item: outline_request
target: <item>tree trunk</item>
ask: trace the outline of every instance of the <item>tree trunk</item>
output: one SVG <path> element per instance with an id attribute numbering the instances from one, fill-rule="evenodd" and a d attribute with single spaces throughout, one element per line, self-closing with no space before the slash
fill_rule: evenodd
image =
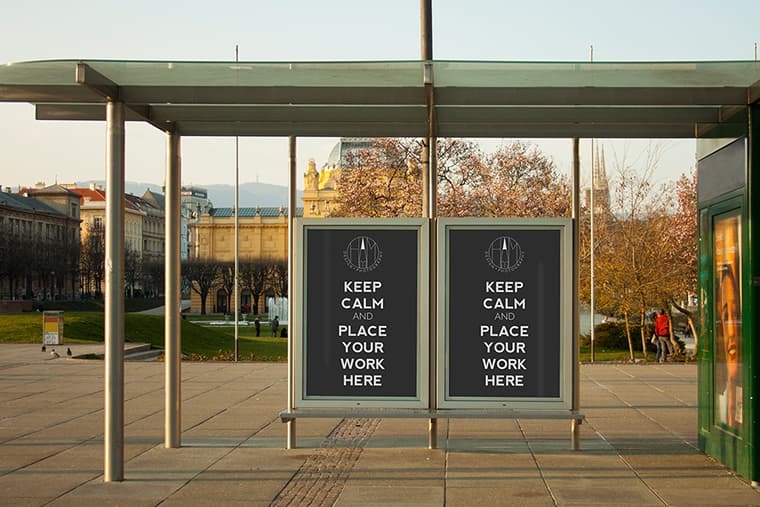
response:
<path id="1" fill-rule="evenodd" d="M 675 341 L 674 334 L 672 313 L 669 309 L 668 313 L 669 325 L 669 339 L 675 355 L 679 355 L 682 351 L 680 350 L 680 346 L 676 340 Z"/>
<path id="2" fill-rule="evenodd" d="M 642 305 L 640 312 L 640 331 L 642 346 L 643 358 L 645 362 L 648 362 L 648 357 L 646 331 L 646 313 Z"/>
<path id="3" fill-rule="evenodd" d="M 252 312 L 255 316 L 259 314 L 259 299 L 260 297 L 258 293 L 252 293 L 252 302 L 253 300 Z"/>
<path id="4" fill-rule="evenodd" d="M 693 357 L 696 358 L 698 353 L 698 337 L 693 321 L 693 316 L 692 312 L 683 307 L 679 306 L 674 300 L 671 305 L 684 315 L 686 316 L 688 325 L 694 339 L 694 348 Z"/>
<path id="5" fill-rule="evenodd" d="M 208 293 L 208 291 L 201 291 L 200 297 L 201 301 L 201 315 L 206 315 L 206 301 Z"/>
<path id="6" fill-rule="evenodd" d="M 630 359 L 632 363 L 634 360 L 634 352 L 633 348 L 629 322 L 629 316 L 626 310 L 624 313 L 626 332 L 629 347 Z"/>

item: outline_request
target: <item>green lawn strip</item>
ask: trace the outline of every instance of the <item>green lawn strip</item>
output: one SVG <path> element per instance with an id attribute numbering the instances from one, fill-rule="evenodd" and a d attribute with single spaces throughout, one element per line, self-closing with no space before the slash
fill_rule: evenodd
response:
<path id="1" fill-rule="evenodd" d="M 224 329 L 200 326 L 181 320 L 182 348 L 183 355 L 193 359 L 232 359 L 234 347 L 234 328 Z M 0 343 L 42 343 L 42 313 L 35 313 L 0 314 Z M 104 316 L 102 312 L 69 312 L 64 315 L 64 343 L 103 343 Z M 164 317 L 160 315 L 125 314 L 125 338 L 127 342 L 148 343 L 155 348 L 164 348 Z M 239 343 L 239 356 L 240 360 L 281 361 L 286 360 L 287 338 L 256 338 L 241 332 Z"/>

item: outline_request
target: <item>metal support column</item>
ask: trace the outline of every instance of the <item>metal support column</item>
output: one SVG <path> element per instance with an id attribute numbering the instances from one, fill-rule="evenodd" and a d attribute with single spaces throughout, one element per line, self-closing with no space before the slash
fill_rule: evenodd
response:
<path id="1" fill-rule="evenodd" d="M 179 448 L 181 444 L 181 346 L 180 309 L 181 247 L 181 170 L 180 137 L 177 133 L 168 132 L 167 137 L 166 169 L 165 228 L 165 402 L 165 448 Z"/>
<path id="2" fill-rule="evenodd" d="M 296 136 L 289 136 L 289 165 L 288 188 L 289 195 L 288 206 L 288 334 L 288 383 L 287 387 L 288 393 L 288 413 L 294 409 L 294 386 L 292 381 L 295 373 L 293 369 L 295 364 L 294 358 L 295 348 L 294 328 L 295 318 L 295 275 L 294 246 L 296 203 Z M 287 422 L 287 449 L 296 449 L 296 420 L 292 419 Z"/>
<path id="3" fill-rule="evenodd" d="M 106 104 L 107 137 L 106 162 L 106 177 L 107 195 L 106 204 L 105 271 L 105 384 L 104 482 L 124 481 L 124 298 L 124 282 L 125 162 L 125 124 L 124 103 L 110 100 Z"/>
<path id="4" fill-rule="evenodd" d="M 430 287 L 429 322 L 430 335 L 429 344 L 429 387 L 430 398 L 429 405 L 432 411 L 437 411 L 437 368 L 433 366 L 437 364 L 437 301 L 435 296 L 437 292 L 437 230 L 436 226 L 437 206 L 437 170 L 436 141 L 434 125 L 434 108 L 432 102 L 432 86 L 430 86 L 431 105 L 430 110 L 431 134 L 428 140 L 429 152 L 429 191 L 428 217 L 430 221 L 430 255 L 429 268 L 430 278 L 429 283 Z M 429 419 L 429 436 L 428 449 L 438 449 L 438 418 Z"/>
<path id="5" fill-rule="evenodd" d="M 580 223 L 580 151 L 578 138 L 573 138 L 572 151 L 573 155 L 572 186 L 572 221 L 573 225 L 572 268 L 572 348 L 573 387 L 572 400 L 572 412 L 577 413 L 580 408 L 580 376 L 579 355 L 580 315 L 579 286 L 579 257 L 580 237 L 579 233 Z M 571 425 L 572 450 L 580 450 L 580 432 L 579 427 L 582 421 L 573 419 Z"/>
<path id="6" fill-rule="evenodd" d="M 239 310 L 240 306 L 239 299 L 239 137 L 235 135 L 235 174 L 234 197 L 234 267 L 233 271 L 234 285 L 233 293 L 234 315 L 234 362 L 238 362 L 239 356 Z"/>
<path id="7" fill-rule="evenodd" d="M 426 101 L 428 112 L 428 138 L 423 140 L 423 147 L 421 155 L 422 185 L 422 215 L 430 220 L 430 254 L 429 267 L 430 295 L 436 294 L 436 270 L 437 248 L 436 231 L 437 173 L 435 157 L 436 146 L 435 137 L 435 117 L 432 68 L 433 50 L 432 21 L 432 0 L 420 0 L 420 23 L 421 57 L 424 61 L 423 80 L 425 87 Z M 429 405 L 432 412 L 437 409 L 436 397 L 437 393 L 437 376 L 435 366 L 437 362 L 436 338 L 437 320 L 435 298 L 431 298 L 429 309 Z M 438 447 L 438 418 L 430 418 L 428 432 L 429 441 L 428 446 L 432 450 Z"/>

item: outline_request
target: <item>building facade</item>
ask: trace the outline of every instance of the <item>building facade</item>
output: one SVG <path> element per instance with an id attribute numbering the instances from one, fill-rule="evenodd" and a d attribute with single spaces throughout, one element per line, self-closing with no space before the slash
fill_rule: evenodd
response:
<path id="1" fill-rule="evenodd" d="M 239 209 L 238 243 L 239 271 L 246 270 L 245 265 L 251 263 L 266 265 L 270 269 L 277 265 L 287 265 L 288 227 L 287 209 L 283 207 L 246 207 Z M 190 260 L 212 261 L 229 268 L 235 257 L 235 220 L 232 208 L 211 208 L 190 226 L 192 240 Z M 239 300 L 243 313 L 263 313 L 267 311 L 265 298 L 280 294 L 269 282 L 263 289 L 257 302 L 258 308 L 254 302 L 254 295 L 245 283 L 239 283 Z M 227 313 L 231 311 L 230 306 L 234 300 L 224 282 L 223 277 L 219 277 L 209 295 L 206 302 L 206 310 L 215 313 Z M 201 311 L 201 297 L 194 289 L 191 293 L 191 311 L 197 313 Z M 302 216 L 302 209 L 297 209 L 297 216 Z M 277 276 L 272 273 L 268 273 L 268 277 Z"/>
<path id="2" fill-rule="evenodd" d="M 75 298 L 79 293 L 80 230 L 80 215 L 79 196 L 59 185 L 45 186 L 41 185 L 36 188 L 24 190 L 23 195 L 0 191 L 0 299 L 33 299 L 38 301 Z"/>

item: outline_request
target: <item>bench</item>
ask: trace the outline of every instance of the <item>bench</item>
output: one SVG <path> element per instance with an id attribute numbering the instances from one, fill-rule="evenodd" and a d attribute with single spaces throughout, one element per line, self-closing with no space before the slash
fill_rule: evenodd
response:
<path id="1" fill-rule="evenodd" d="M 427 419 L 431 420 L 429 440 L 429 448 L 437 448 L 437 419 L 536 419 L 571 420 L 571 445 L 573 450 L 580 450 L 580 436 L 578 428 L 585 418 L 584 413 L 560 410 L 537 410 L 503 409 L 496 410 L 480 409 L 441 409 L 437 410 L 421 409 L 295 409 L 290 411 L 285 410 L 280 413 L 280 418 L 283 423 L 290 423 L 288 434 L 288 449 L 295 448 L 295 421 L 299 418 L 320 418 L 324 419 L 343 418 L 392 418 Z"/>

